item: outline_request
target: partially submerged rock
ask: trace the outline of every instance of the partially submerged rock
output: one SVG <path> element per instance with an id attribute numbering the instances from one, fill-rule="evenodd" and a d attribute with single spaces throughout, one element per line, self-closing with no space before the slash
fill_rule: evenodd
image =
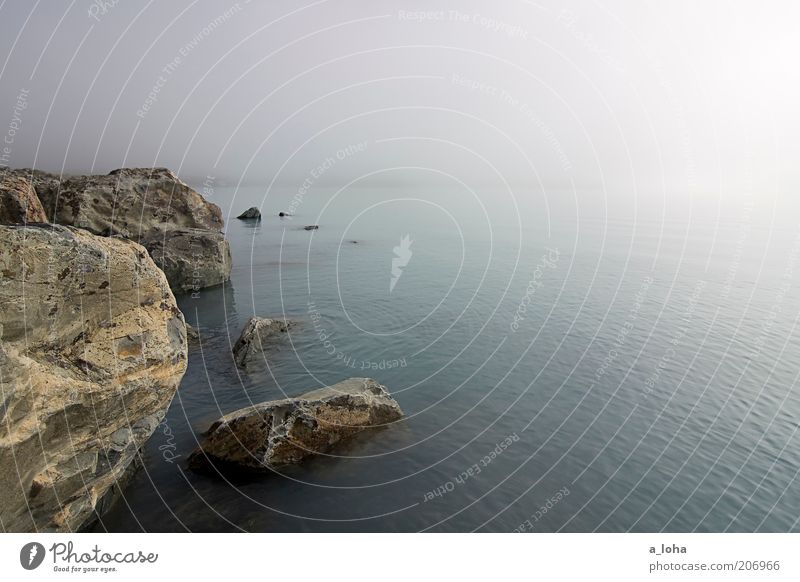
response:
<path id="1" fill-rule="evenodd" d="M 305 227 L 304 225 L 304 230 L 308 231 L 315 230 L 319 229 L 319 225 L 306 225 Z"/>
<path id="2" fill-rule="evenodd" d="M 30 180 L 21 174 L 4 171 L 0 173 L 0 224 L 10 225 L 14 224 L 41 223 L 47 222 L 47 217 Z"/>
<path id="3" fill-rule="evenodd" d="M 256 207 L 251 207 L 238 216 L 237 215 L 237 219 L 246 220 L 261 220 L 261 214 L 260 210 Z"/>
<path id="4" fill-rule="evenodd" d="M 166 168 L 123 168 L 104 175 L 60 177 L 37 171 L 33 177 L 33 184 L 47 216 L 54 223 L 78 227 L 103 236 L 122 236 L 144 245 L 164 268 L 174 289 L 183 291 L 220 284 L 230 278 L 230 252 L 228 242 L 221 233 L 224 223 L 220 208 L 206 200 Z M 15 170 L 17 175 L 31 170 Z"/>
<path id="5" fill-rule="evenodd" d="M 188 324 L 186 324 L 187 341 L 192 343 L 200 341 L 200 333 L 198 329 Z"/>
<path id="6" fill-rule="evenodd" d="M 269 341 L 288 331 L 292 323 L 284 320 L 263 318 L 254 316 L 249 319 L 244 328 L 232 351 L 236 364 L 241 367 L 245 367 L 263 357 L 262 353 Z"/>
<path id="7" fill-rule="evenodd" d="M 0 226 L 0 335 L 0 522 L 6 531 L 72 531 L 79 528 L 97 512 L 101 512 L 138 455 L 139 450 L 160 422 L 186 369 L 187 347 L 184 320 L 165 278 L 143 247 L 129 240 L 99 237 L 83 230 L 58 226 Z"/>
<path id="8" fill-rule="evenodd" d="M 223 416 L 210 427 L 201 445 L 189 458 L 189 466 L 198 471 L 208 470 L 210 466 L 245 471 L 264 471 L 299 462 L 312 455 L 325 453 L 331 450 L 339 443 L 367 428 L 381 427 L 399 420 L 403 415 L 401 408 L 382 385 L 370 378 L 351 378 L 332 386 L 309 392 L 298 397 L 260 403 Z"/>

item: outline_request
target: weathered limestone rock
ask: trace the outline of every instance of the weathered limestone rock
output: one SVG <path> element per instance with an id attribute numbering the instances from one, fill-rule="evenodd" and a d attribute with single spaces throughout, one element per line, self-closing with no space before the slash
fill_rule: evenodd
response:
<path id="1" fill-rule="evenodd" d="M 238 216 L 236 218 L 243 220 L 261 220 L 261 213 L 257 207 L 251 207 Z"/>
<path id="2" fill-rule="evenodd" d="M 143 243 L 156 263 L 164 272 L 173 290 L 187 292 L 224 283 L 230 278 L 231 268 L 231 259 L 230 246 L 222 233 L 199 229 L 168 229 Z"/>
<path id="3" fill-rule="evenodd" d="M 54 175 L 38 172 L 34 177 L 34 186 L 48 218 L 54 223 L 78 227 L 103 236 L 119 235 L 143 244 L 164 269 L 173 288 L 182 291 L 217 285 L 229 279 L 231 266 L 229 244 L 221 233 L 224 223 L 220 207 L 209 202 L 166 168 L 125 168 L 103 175 L 73 176 L 60 179 Z M 16 170 L 22 173 L 30 170 Z"/>
<path id="4" fill-rule="evenodd" d="M 141 245 L 119 238 L 102 238 L 83 230 L 58 226 L 0 226 L 0 393 L 0 523 L 5 531 L 73 531 L 100 512 L 167 410 L 185 370 L 187 354 L 185 322 L 165 278 Z"/>
<path id="5" fill-rule="evenodd" d="M 0 223 L 5 225 L 47 222 L 47 218 L 30 180 L 21 175 L 5 171 L 0 173 Z"/>
<path id="6" fill-rule="evenodd" d="M 201 445 L 189 458 L 189 466 L 202 472 L 213 465 L 223 469 L 227 468 L 245 471 L 262 471 L 299 462 L 309 456 L 329 451 L 338 443 L 365 429 L 379 427 L 396 421 L 404 415 L 398 404 L 389 394 L 385 387 L 371 378 L 351 378 L 332 386 L 306 393 L 296 398 L 265 402 L 233 412 L 221 418 L 210 427 Z"/>
<path id="7" fill-rule="evenodd" d="M 106 175 L 94 175 L 65 177 L 57 188 L 50 187 L 37 190 L 47 215 L 55 223 L 79 227 L 101 235 L 119 234 L 133 240 L 146 240 L 156 236 L 167 228 L 190 228 L 220 231 L 224 224 L 220 207 L 207 201 L 166 168 L 126 168 L 113 171 Z"/>
<path id="8" fill-rule="evenodd" d="M 276 339 L 282 334 L 287 332 L 293 324 L 283 320 L 254 317 L 249 319 L 244 328 L 232 351 L 236 364 L 244 368 L 262 358 L 262 353 L 269 341 Z"/>

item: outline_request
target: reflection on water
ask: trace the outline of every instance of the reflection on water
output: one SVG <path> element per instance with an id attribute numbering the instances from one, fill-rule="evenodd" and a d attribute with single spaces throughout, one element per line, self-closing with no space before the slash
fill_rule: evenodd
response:
<path id="1" fill-rule="evenodd" d="M 790 274 L 798 257 L 795 229 L 749 230 L 745 244 L 737 226 L 558 221 L 527 210 L 521 226 L 499 201 L 488 214 L 464 201 L 426 205 L 393 192 L 371 192 L 305 200 L 291 220 L 276 216 L 289 200 L 238 197 L 238 206 L 262 205 L 262 222 L 228 221 L 234 264 L 232 283 L 178 299 L 187 321 L 201 330 L 201 342 L 191 348 L 189 368 L 165 421 L 145 448 L 144 465 L 99 527 L 115 531 L 472 531 L 594 531 L 703 531 L 798 530 L 800 499 L 796 379 L 800 353 L 794 324 L 800 307 Z M 226 481 L 189 473 L 184 462 L 203 430 L 220 415 L 253 402 L 296 394 L 352 376 L 374 376 L 394 393 L 408 417 L 400 426 L 358 437 L 334 454 L 276 474 Z M 264 368 L 246 373 L 235 368 L 229 350 L 251 314 L 297 320 L 283 344 L 270 351 Z M 394 250 L 408 234 L 413 242 L 399 278 L 392 287 Z M 318 231 L 302 231 L 305 224 L 321 224 Z"/>

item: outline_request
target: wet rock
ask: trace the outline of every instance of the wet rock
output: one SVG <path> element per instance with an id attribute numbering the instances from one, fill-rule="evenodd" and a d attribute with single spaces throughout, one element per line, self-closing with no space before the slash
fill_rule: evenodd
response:
<path id="1" fill-rule="evenodd" d="M 3 171 L 0 175 L 0 224 L 9 225 L 13 224 L 42 223 L 47 222 L 47 217 L 40 201 L 29 179 L 20 174 Z"/>
<path id="2" fill-rule="evenodd" d="M 238 366 L 245 368 L 254 363 L 263 360 L 262 352 L 270 342 L 281 337 L 294 324 L 283 320 L 254 317 L 249 319 L 244 328 L 232 351 L 234 360 Z"/>
<path id="3" fill-rule="evenodd" d="M 261 220 L 261 213 L 257 207 L 251 207 L 238 216 L 237 215 L 237 219 L 246 220 Z"/>
<path id="4" fill-rule="evenodd" d="M 187 346 L 184 321 L 164 275 L 140 245 L 124 239 L 98 237 L 84 230 L 58 226 L 0 226 L 0 304 L 0 396 L 0 522 L 6 531 L 75 531 L 105 506 L 168 408 L 186 368 Z"/>
<path id="5" fill-rule="evenodd" d="M 402 418 L 403 411 L 384 386 L 369 378 L 351 378 L 332 386 L 309 392 L 298 397 L 260 403 L 228 414 L 212 424 L 200 446 L 189 458 L 189 466 L 195 470 L 204 471 L 214 466 L 220 469 L 258 472 L 297 463 L 310 456 L 330 451 L 339 443 L 366 429 L 384 426 Z"/>
<path id="6" fill-rule="evenodd" d="M 199 342 L 200 340 L 200 333 L 198 329 L 186 323 L 187 340 L 192 343 Z"/>

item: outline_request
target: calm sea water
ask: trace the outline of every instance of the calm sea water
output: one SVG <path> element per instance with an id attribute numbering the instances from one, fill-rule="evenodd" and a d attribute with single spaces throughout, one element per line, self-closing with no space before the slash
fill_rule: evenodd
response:
<path id="1" fill-rule="evenodd" d="M 798 351 L 798 225 L 753 213 L 746 201 L 723 217 L 660 220 L 584 216 L 564 200 L 497 195 L 490 205 L 471 194 L 396 188 L 358 188 L 305 194 L 217 188 L 210 196 L 225 209 L 234 262 L 231 284 L 178 298 L 188 321 L 201 329 L 202 344 L 191 349 L 188 370 L 166 418 L 145 449 L 143 466 L 98 528 L 113 531 L 667 531 L 800 531 Z M 364 434 L 341 449 L 284 472 L 233 480 L 192 474 L 184 464 L 200 435 L 216 417 L 254 402 L 294 395 L 353 376 L 372 376 L 388 387 L 406 412 L 406 420 L 388 429 Z M 288 338 L 268 354 L 264 365 L 246 373 L 235 368 L 229 349 L 252 314 L 297 320 Z M 233 218 L 249 205 L 260 205 L 266 217 L 257 225 Z M 394 247 L 406 261 L 392 288 Z M 278 210 L 296 209 L 292 220 L 277 218 Z M 302 231 L 304 224 L 320 224 L 318 231 Z"/>

